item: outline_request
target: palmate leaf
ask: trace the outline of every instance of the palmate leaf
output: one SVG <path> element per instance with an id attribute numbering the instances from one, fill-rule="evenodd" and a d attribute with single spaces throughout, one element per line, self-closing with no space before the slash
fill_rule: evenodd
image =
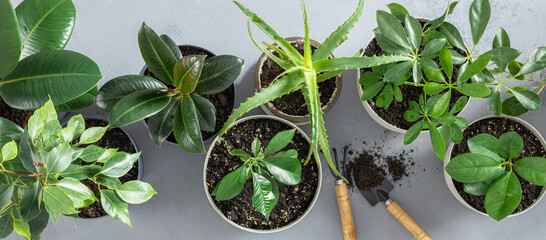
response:
<path id="1" fill-rule="evenodd" d="M 14 69 L 18 62 L 20 57 L 21 51 L 21 39 L 19 31 L 19 27 L 18 22 L 15 11 L 11 2 L 11 0 L 0 0 L 0 37 L 0 60 L 0 78 L 2 78 L 9 74 Z"/>
<path id="2" fill-rule="evenodd" d="M 364 0 L 360 0 L 357 7 L 353 14 L 328 37 L 326 39 L 317 49 L 314 53 L 312 57 L 314 61 L 327 59 L 332 52 L 342 43 L 347 39 L 347 35 L 354 27 L 358 21 L 363 12 L 364 6 Z"/>

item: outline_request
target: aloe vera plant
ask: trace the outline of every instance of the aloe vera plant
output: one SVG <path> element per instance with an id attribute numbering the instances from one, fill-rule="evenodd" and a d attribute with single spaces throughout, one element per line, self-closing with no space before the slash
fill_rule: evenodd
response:
<path id="1" fill-rule="evenodd" d="M 462 130 L 468 126 L 466 118 L 454 116 L 467 105 L 469 97 L 482 98 L 490 98 L 490 108 L 493 114 L 499 116 L 503 113 L 509 115 L 518 116 L 530 110 L 539 110 L 542 101 L 538 95 L 546 86 L 546 80 L 536 80 L 533 73 L 546 68 L 546 47 L 539 47 L 531 52 L 524 65 L 515 59 L 523 52 L 510 47 L 510 39 L 502 27 L 492 41 L 492 49 L 480 55 L 476 55 L 475 50 L 488 24 L 491 14 L 490 4 L 488 0 L 474 0 L 471 6 L 469 19 L 473 42 L 471 51 L 467 48 L 457 28 L 445 20 L 449 14 L 453 12 L 458 2 L 449 3 L 445 13 L 439 17 L 421 24 L 416 18 L 412 17 L 404 7 L 395 3 L 389 4 L 390 13 L 381 10 L 377 11 L 377 27 L 374 31 L 377 42 L 383 51 L 394 56 L 404 56 L 410 58 L 397 64 L 388 64 L 377 67 L 361 75 L 360 83 L 363 87 L 362 101 L 367 101 L 376 97 L 376 107 L 388 108 L 394 99 L 400 102 L 403 98 L 400 86 L 405 84 L 422 88 L 423 92 L 418 102 L 412 101 L 403 118 L 409 122 L 415 122 L 404 135 L 404 144 L 410 144 L 418 137 L 422 130 L 429 129 L 434 153 L 443 160 L 446 148 L 446 143 L 450 140 L 458 144 L 462 139 Z M 534 82 L 539 85 L 531 89 L 520 86 L 510 87 L 506 84 L 514 79 Z M 450 101 L 455 90 L 463 94 L 450 109 Z M 501 102 L 501 93 L 503 89 L 512 96 Z M 454 75 L 454 65 L 460 66 L 458 74 Z M 497 67 L 490 69 L 491 64 Z"/>
<path id="2" fill-rule="evenodd" d="M 268 145 L 263 149 L 258 138 L 254 139 L 251 145 L 252 153 L 250 154 L 241 149 L 234 149 L 230 154 L 239 157 L 244 163 L 242 166 L 222 178 L 213 191 L 211 195 L 213 195 L 217 201 L 222 201 L 232 199 L 241 193 L 247 180 L 252 177 L 254 191 L 252 202 L 257 211 L 268 218 L 271 212 L 275 207 L 279 200 L 279 189 L 275 180 L 287 185 L 298 185 L 301 181 L 301 175 L 302 169 L 300 161 L 298 159 L 298 152 L 294 149 L 284 151 L 280 151 L 290 143 L 295 133 L 295 129 L 280 132 L 273 137 Z"/>
<path id="3" fill-rule="evenodd" d="M 102 77 L 99 67 L 89 58 L 79 53 L 63 50 L 71 36 L 75 21 L 75 8 L 71 0 L 24 0 L 14 9 L 10 0 L 0 0 L 0 53 L 0 96 L 8 105 L 16 109 L 31 110 L 39 108 L 51 98 L 59 111 L 70 111 L 80 109 L 91 105 L 97 92 L 96 86 Z"/>
<path id="4" fill-rule="evenodd" d="M 306 164 L 312 154 L 318 155 L 319 144 L 330 167 L 340 176 L 333 163 L 330 153 L 319 96 L 317 84 L 339 74 L 348 69 L 355 69 L 376 66 L 411 59 L 406 56 L 384 56 L 364 58 L 360 57 L 351 57 L 328 59 L 334 50 L 346 39 L 349 32 L 356 24 L 363 11 L 364 1 L 360 0 L 354 13 L 318 47 L 314 53 L 311 52 L 307 15 L 304 1 L 301 0 L 305 30 L 304 47 L 304 52 L 303 56 L 287 41 L 282 37 L 270 26 L 253 12 L 238 2 L 234 2 L 249 18 L 248 24 L 249 34 L 255 45 L 263 52 L 285 70 L 274 82 L 243 102 L 239 108 L 235 109 L 219 133 L 220 137 L 234 121 L 248 111 L 283 95 L 297 91 L 302 91 L 310 115 L 311 131 L 311 150 L 307 159 Z M 253 36 L 250 26 L 251 20 L 280 47 L 275 47 L 265 42 L 263 47 Z M 265 47 L 271 48 L 279 54 L 278 58 Z"/>
<path id="5" fill-rule="evenodd" d="M 131 154 L 111 149 L 90 145 L 100 140 L 108 127 L 92 127 L 86 129 L 84 118 L 80 114 L 72 117 L 66 127 L 62 127 L 58 120 L 52 101 L 48 101 L 43 107 L 36 110 L 30 119 L 27 128 L 23 129 L 6 119 L 0 117 L 0 227 L 0 238 L 5 238 L 14 231 L 27 239 L 39 239 L 41 232 L 45 229 L 50 218 L 56 223 L 59 214 L 77 218 L 79 208 L 86 207 L 99 200 L 90 189 L 79 181 L 87 179 L 100 186 L 100 203 L 109 215 L 131 226 L 127 204 L 139 204 L 148 201 L 156 192 L 147 182 L 131 181 L 122 184 L 118 178 L 126 174 L 133 166 L 141 153 Z"/>
<path id="6" fill-rule="evenodd" d="M 96 98 L 96 105 L 103 110 L 110 113 L 109 120 L 112 128 L 127 125 L 148 118 L 149 135 L 155 143 L 160 146 L 173 131 L 177 142 L 185 151 L 193 153 L 204 153 L 204 144 L 201 134 L 201 130 L 214 132 L 216 125 L 216 110 L 213 104 L 201 95 L 211 95 L 219 93 L 228 88 L 238 77 L 242 69 L 244 61 L 236 56 L 222 55 L 209 58 L 205 60 L 206 56 L 198 55 L 183 56 L 180 50 L 174 41 L 166 35 L 159 36 L 149 27 L 143 23 L 138 35 L 138 39 L 141 53 L 149 69 L 159 80 L 147 76 L 129 75 L 118 77 L 107 82 L 99 91 Z"/>
<path id="7" fill-rule="evenodd" d="M 506 132 L 498 138 L 488 134 L 483 134 L 477 135 L 467 141 L 470 153 L 461 154 L 453 158 L 446 166 L 446 170 L 451 177 L 457 181 L 464 183 L 464 191 L 470 194 L 480 196 L 485 195 L 484 207 L 488 215 L 495 220 L 499 221 L 513 213 L 520 203 L 522 196 L 522 188 L 518 176 L 535 185 L 540 186 L 546 186 L 546 159 L 542 157 L 520 157 L 524 147 L 524 142 L 521 136 L 515 132 Z"/>

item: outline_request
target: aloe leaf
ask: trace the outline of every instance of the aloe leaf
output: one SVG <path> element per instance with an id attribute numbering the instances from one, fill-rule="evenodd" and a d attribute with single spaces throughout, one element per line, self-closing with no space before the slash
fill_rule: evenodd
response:
<path id="1" fill-rule="evenodd" d="M 405 61 L 409 61 L 413 60 L 409 57 L 401 56 L 384 56 L 362 57 L 349 57 L 320 60 L 313 63 L 313 67 L 317 73 L 329 71 L 334 71 L 351 69 L 368 68 L 396 62 Z"/>
<path id="2" fill-rule="evenodd" d="M 287 69 L 291 67 L 292 65 L 291 63 L 283 60 L 276 56 L 267 49 L 258 43 L 258 42 L 254 37 L 251 30 L 250 23 L 250 19 L 247 23 L 249 35 L 251 39 L 255 45 L 257 47 L 265 54 L 276 63 L 284 69 Z M 286 54 L 284 52 L 280 51 L 282 54 Z M 275 49 L 275 46 L 274 48 L 271 49 Z"/>

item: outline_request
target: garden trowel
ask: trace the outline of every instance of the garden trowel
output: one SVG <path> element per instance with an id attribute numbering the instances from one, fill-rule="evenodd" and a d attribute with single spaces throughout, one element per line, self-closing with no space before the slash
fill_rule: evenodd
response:
<path id="1" fill-rule="evenodd" d="M 371 205 L 374 206 L 379 202 L 381 202 L 385 204 L 387 210 L 418 240 L 432 240 L 432 238 L 420 227 L 418 223 L 413 220 L 407 212 L 396 202 L 391 199 L 388 194 L 394 187 L 388 180 L 384 179 L 382 184 L 368 191 L 361 190 L 359 189 L 362 194 Z"/>

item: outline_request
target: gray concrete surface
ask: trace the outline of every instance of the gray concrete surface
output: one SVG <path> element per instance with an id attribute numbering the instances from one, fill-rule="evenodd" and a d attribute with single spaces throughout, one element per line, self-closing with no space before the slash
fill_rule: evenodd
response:
<path id="1" fill-rule="evenodd" d="M 60 217 L 56 227 L 51 221 L 41 238 L 46 240 L 137 239 L 236 239 L 240 240 L 261 239 L 342 239 L 332 175 L 324 174 L 324 183 L 317 203 L 308 216 L 293 228 L 276 234 L 258 235 L 244 232 L 223 221 L 210 206 L 203 189 L 202 172 L 205 155 L 194 155 L 186 153 L 177 146 L 165 144 L 160 150 L 149 138 L 143 123 L 139 122 L 125 128 L 133 137 L 143 152 L 144 162 L 144 180 L 152 184 L 159 194 L 145 204 L 129 206 L 134 229 L 110 217 L 90 220 Z M 254 93 L 253 75 L 255 64 L 261 52 L 253 46 L 246 29 L 246 18 L 232 2 L 227 0 L 76 0 L 77 16 L 76 28 L 67 49 L 80 51 L 95 60 L 101 68 L 105 77 L 101 84 L 117 76 L 128 74 L 138 74 L 144 64 L 137 45 L 137 32 L 143 20 L 159 33 L 168 33 L 177 43 L 200 45 L 217 54 L 234 54 L 246 60 L 245 69 L 236 83 L 236 105 Z M 498 222 L 468 210 L 451 195 L 444 181 L 441 161 L 433 155 L 428 134 L 424 134 L 410 146 L 402 146 L 403 135 L 386 132 L 365 113 L 358 98 L 355 79 L 356 71 L 346 71 L 344 77 L 343 92 L 337 104 L 325 117 L 330 143 L 338 147 L 351 142 L 355 148 L 370 147 L 361 145 L 364 140 L 369 143 L 380 142 L 388 148 L 387 152 L 415 149 L 412 156 L 417 164 L 409 170 L 414 172 L 392 191 L 391 197 L 396 200 L 436 239 L 544 239 L 546 235 L 545 220 L 546 202 L 542 202 L 526 214 Z M 489 46 L 499 26 L 503 26 L 511 36 L 512 46 L 525 51 L 524 59 L 532 49 L 546 44 L 546 4 L 544 0 L 491 0 L 493 16 L 477 51 L 481 53 Z M 358 239 L 412 239 L 411 235 L 379 204 L 372 208 L 360 194 L 350 194 Z M 289 0 L 240 0 L 260 15 L 284 36 L 300 36 L 304 33 L 299 1 Z M 321 42 L 349 16 L 357 5 L 357 0 L 320 0 L 307 3 L 312 38 Z M 387 0 L 366 1 L 364 14 L 346 42 L 334 52 L 336 56 L 351 56 L 372 38 L 372 29 L 376 27 L 375 10 L 386 10 Z M 415 16 L 435 18 L 444 11 L 447 1 L 427 0 L 398 0 Z M 463 0 L 448 20 L 462 29 L 462 34 L 467 43 L 472 43 L 468 22 L 468 11 L 471 1 Z M 538 111 L 529 113 L 522 117 L 546 136 L 546 107 Z M 487 102 L 475 99 L 463 114 L 471 121 L 489 113 Z M 101 115 L 95 108 L 83 110 L 86 115 Z M 258 29 L 254 28 L 257 39 L 269 41 Z M 263 114 L 262 109 L 256 109 L 247 115 Z M 15 234 L 7 239 L 20 239 Z M 309 127 L 304 125 L 303 130 L 309 132 Z M 541 97 L 546 100 L 546 94 L 542 92 Z M 327 171 L 327 166 L 324 162 L 322 168 Z"/>

